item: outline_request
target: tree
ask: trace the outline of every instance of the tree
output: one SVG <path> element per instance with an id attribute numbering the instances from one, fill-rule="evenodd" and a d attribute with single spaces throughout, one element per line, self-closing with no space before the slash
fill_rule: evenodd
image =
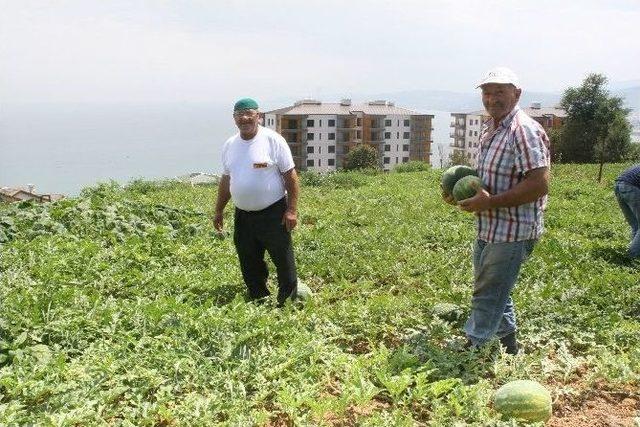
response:
<path id="1" fill-rule="evenodd" d="M 379 169 L 378 153 L 376 149 L 368 145 L 362 144 L 357 146 L 347 153 L 344 160 L 344 170 L 368 169 L 370 168 Z"/>
<path id="2" fill-rule="evenodd" d="M 471 166 L 471 163 L 469 158 L 464 151 L 460 150 L 453 150 L 449 156 L 449 165 L 453 166 L 454 165 L 462 165 Z"/>
<path id="3" fill-rule="evenodd" d="M 444 144 L 443 143 L 440 143 L 436 144 L 440 166 L 441 169 L 448 165 L 447 160 L 445 156 L 446 149 Z"/>
<path id="4" fill-rule="evenodd" d="M 552 135 L 552 142 L 554 146 L 554 157 L 562 162 L 589 163 L 599 162 L 601 166 L 606 162 L 617 162 L 627 160 L 632 153 L 631 140 L 631 127 L 626 117 L 630 110 L 623 106 L 624 102 L 622 98 L 610 95 L 606 88 L 607 78 L 600 74 L 590 74 L 585 79 L 580 87 L 576 88 L 571 87 L 566 90 L 561 101 L 561 105 L 568 114 L 562 130 Z"/>

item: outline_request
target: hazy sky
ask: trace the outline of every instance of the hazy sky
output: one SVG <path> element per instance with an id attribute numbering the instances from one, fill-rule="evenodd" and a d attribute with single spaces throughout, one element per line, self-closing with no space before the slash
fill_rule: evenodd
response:
<path id="1" fill-rule="evenodd" d="M 0 0 L 0 99 L 9 102 L 116 102 L 209 101 L 232 102 L 236 97 L 250 95 L 262 99 L 358 93 L 375 93 L 417 89 L 471 91 L 484 72 L 494 65 L 508 65 L 518 73 L 526 90 L 555 91 L 578 84 L 588 72 L 602 72 L 613 82 L 640 79 L 640 2 L 636 0 L 578 1 L 463 1 L 331 1 L 101 0 Z"/>

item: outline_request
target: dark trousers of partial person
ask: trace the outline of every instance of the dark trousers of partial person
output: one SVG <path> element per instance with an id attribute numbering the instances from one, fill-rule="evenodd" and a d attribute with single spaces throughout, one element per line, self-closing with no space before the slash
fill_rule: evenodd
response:
<path id="1" fill-rule="evenodd" d="M 297 275 L 292 243 L 291 234 L 282 223 L 283 216 L 287 206 L 285 197 L 279 201 L 260 211 L 245 211 L 236 208 L 234 218 L 234 241 L 240 264 L 242 275 L 251 300 L 259 300 L 266 297 L 270 294 L 267 287 L 268 269 L 265 260 L 265 250 L 269 254 L 276 268 L 278 283 L 278 292 L 277 301 L 280 306 L 294 293 L 297 283 Z"/>

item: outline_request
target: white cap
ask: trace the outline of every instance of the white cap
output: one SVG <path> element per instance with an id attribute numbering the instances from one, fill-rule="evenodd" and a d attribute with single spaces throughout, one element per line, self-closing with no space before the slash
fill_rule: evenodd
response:
<path id="1" fill-rule="evenodd" d="M 493 83 L 502 84 L 511 84 L 520 90 L 520 85 L 519 80 L 515 73 L 510 69 L 506 67 L 497 67 L 488 71 L 483 79 L 476 87 L 477 89 L 485 84 Z"/>

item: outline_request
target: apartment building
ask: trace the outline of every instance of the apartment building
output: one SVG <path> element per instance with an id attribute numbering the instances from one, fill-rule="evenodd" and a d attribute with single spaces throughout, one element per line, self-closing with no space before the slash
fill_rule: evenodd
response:
<path id="1" fill-rule="evenodd" d="M 338 103 L 324 103 L 310 98 L 295 102 L 292 106 L 265 112 L 263 118 L 265 126 L 278 132 L 284 137 L 290 146 L 296 167 L 302 170 L 332 171 L 343 167 L 345 155 L 357 145 L 364 144 L 374 147 L 378 153 L 380 167 L 390 171 L 395 165 L 414 160 L 429 162 L 432 139 L 432 115 L 423 114 L 397 106 L 392 102 L 381 100 L 358 104 L 354 104 L 347 98 Z"/>
<path id="2" fill-rule="evenodd" d="M 453 119 L 451 126 L 453 130 L 450 136 L 453 140 L 451 146 L 454 152 L 462 152 L 467 158 L 471 164 L 475 164 L 479 149 L 479 144 L 481 131 L 483 124 L 489 117 L 485 111 L 477 111 L 468 113 L 451 113 Z"/>
<path id="3" fill-rule="evenodd" d="M 458 151 L 463 152 L 472 165 L 476 163 L 479 149 L 481 131 L 483 124 L 490 117 L 484 110 L 465 113 L 451 113 L 452 119 L 451 127 L 454 128 L 449 137 L 454 141 L 450 144 L 454 151 Z M 547 133 L 552 129 L 562 126 L 566 117 L 566 113 L 563 109 L 556 107 L 542 107 L 539 102 L 534 102 L 527 108 L 523 109 L 528 115 L 541 124 Z"/>

